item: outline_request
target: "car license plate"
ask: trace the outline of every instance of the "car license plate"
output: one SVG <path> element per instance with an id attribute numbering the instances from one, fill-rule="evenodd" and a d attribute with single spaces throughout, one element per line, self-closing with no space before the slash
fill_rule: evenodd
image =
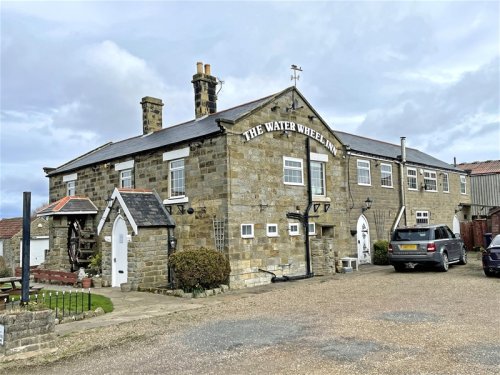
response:
<path id="1" fill-rule="evenodd" d="M 415 244 L 411 244 L 413 245 L 401 245 L 400 248 L 402 250 L 417 250 L 417 245 Z"/>

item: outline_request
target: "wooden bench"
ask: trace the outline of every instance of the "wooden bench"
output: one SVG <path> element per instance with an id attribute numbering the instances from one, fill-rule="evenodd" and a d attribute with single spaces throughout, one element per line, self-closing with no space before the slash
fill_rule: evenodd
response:
<path id="1" fill-rule="evenodd" d="M 49 282 L 47 283 L 55 282 L 66 285 L 75 285 L 78 279 L 78 275 L 76 273 L 61 271 L 57 271 L 41 269 L 37 269 L 32 271 L 35 282 Z"/>
<path id="2" fill-rule="evenodd" d="M 78 277 L 77 273 L 62 271 L 43 269 L 36 267 L 30 267 L 30 274 L 32 275 L 35 282 L 44 282 L 48 283 L 55 282 L 60 284 L 69 285 L 74 285 L 78 282 Z M 21 277 L 22 271 L 21 267 L 16 267 L 16 276 Z"/>

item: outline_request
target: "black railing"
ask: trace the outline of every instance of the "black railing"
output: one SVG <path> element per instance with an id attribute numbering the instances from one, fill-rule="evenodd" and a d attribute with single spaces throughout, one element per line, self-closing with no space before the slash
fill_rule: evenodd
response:
<path id="1" fill-rule="evenodd" d="M 55 310 L 56 318 L 62 318 L 66 316 L 70 316 L 82 314 L 86 311 L 91 310 L 91 303 L 92 297 L 90 289 L 86 292 L 83 288 L 81 291 L 73 290 L 65 291 L 43 292 L 29 295 L 29 301 L 26 305 L 21 302 L 21 295 L 15 295 L 3 298 L 0 301 L 0 310 L 7 309 L 11 310 L 17 308 L 35 309 L 35 307 L 43 307 Z"/>

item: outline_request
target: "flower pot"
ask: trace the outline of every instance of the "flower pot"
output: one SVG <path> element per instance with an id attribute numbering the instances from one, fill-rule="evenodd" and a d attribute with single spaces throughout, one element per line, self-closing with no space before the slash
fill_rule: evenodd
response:
<path id="1" fill-rule="evenodd" d="M 102 278 L 98 277 L 94 277 L 93 279 L 92 277 L 92 283 L 94 288 L 101 288 L 102 286 Z"/>
<path id="2" fill-rule="evenodd" d="M 82 288 L 85 288 L 86 289 L 91 287 L 91 283 L 92 279 L 90 278 L 83 278 L 82 281 Z"/>

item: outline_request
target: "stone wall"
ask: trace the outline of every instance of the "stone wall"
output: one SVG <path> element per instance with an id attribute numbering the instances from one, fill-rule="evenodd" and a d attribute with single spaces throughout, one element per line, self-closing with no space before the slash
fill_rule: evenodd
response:
<path id="1" fill-rule="evenodd" d="M 335 258 L 334 253 L 334 243 L 333 239 L 326 238 L 328 239 L 319 239 L 311 240 L 310 244 L 312 263 L 312 271 L 315 276 L 321 276 L 333 274 L 336 272 Z"/>
<path id="2" fill-rule="evenodd" d="M 306 135 L 291 131 L 287 132 L 281 131 L 265 132 L 249 141 L 243 134 L 257 125 L 272 121 L 290 121 L 304 125 L 322 134 L 335 145 L 338 150 L 336 156 L 328 151 L 323 144 L 315 139 L 310 139 L 310 153 L 321 154 L 329 160 L 325 163 L 326 197 L 312 199 L 319 205 L 316 213 L 312 207 L 309 213 L 312 217 L 309 222 L 316 222 L 318 233 L 323 227 L 338 228 L 324 232 L 339 249 L 346 245 L 348 238 L 343 224 L 345 213 L 346 192 L 342 150 L 338 141 L 325 125 L 316 118 L 313 120 L 308 117 L 315 115 L 306 103 L 295 97 L 301 110 L 293 111 L 286 111 L 293 99 L 289 93 L 233 126 L 227 125 L 232 136 L 228 136 L 228 195 L 228 244 L 232 271 L 231 276 L 231 289 L 269 283 L 269 276 L 258 269 L 263 269 L 281 275 L 300 275 L 306 272 L 304 229 L 300 223 L 300 236 L 289 235 L 288 225 L 298 221 L 286 218 L 287 213 L 304 213 L 308 205 Z M 285 184 L 283 178 L 283 156 L 301 159 L 303 163 L 303 184 L 298 186 Z M 254 237 L 246 239 L 241 237 L 241 224 L 254 224 Z M 278 224 L 278 237 L 269 237 L 266 233 L 267 224 Z M 325 204 L 331 205 L 325 213 Z M 271 107 L 280 107 L 274 112 Z"/>
<path id="3" fill-rule="evenodd" d="M 13 311 L 0 313 L 0 325 L 4 325 L 4 343 L 0 347 L 0 357 L 5 356 L 44 349 L 53 348 L 54 344 L 55 335 L 54 331 L 55 327 L 55 312 L 51 310 L 43 310 L 41 311 Z"/>

